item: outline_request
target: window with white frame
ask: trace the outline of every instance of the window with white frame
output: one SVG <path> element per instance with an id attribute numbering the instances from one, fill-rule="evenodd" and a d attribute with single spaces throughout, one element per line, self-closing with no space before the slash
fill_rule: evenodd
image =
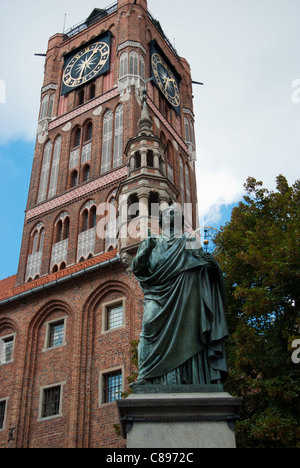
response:
<path id="1" fill-rule="evenodd" d="M 5 364 L 13 361 L 14 346 L 15 340 L 15 334 L 13 334 L 8 336 L 2 337 L 0 339 L 0 364 Z"/>
<path id="2" fill-rule="evenodd" d="M 125 310 L 126 299 L 124 297 L 116 300 L 105 303 L 102 307 L 103 313 L 103 328 L 104 332 L 105 332 L 121 328 L 124 326 Z"/>
<path id="3" fill-rule="evenodd" d="M 62 319 L 55 320 L 53 321 L 47 322 L 46 327 L 47 327 L 46 331 L 45 346 L 44 350 L 56 348 L 60 347 L 64 345 L 65 345 L 66 325 L 66 318 L 62 318 Z"/>

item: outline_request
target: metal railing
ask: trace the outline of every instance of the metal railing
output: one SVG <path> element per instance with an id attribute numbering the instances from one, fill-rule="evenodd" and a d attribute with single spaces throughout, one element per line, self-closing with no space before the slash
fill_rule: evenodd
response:
<path id="1" fill-rule="evenodd" d="M 93 24 L 115 12 L 118 8 L 118 3 L 113 3 L 113 4 L 103 9 L 99 9 L 98 13 L 97 10 L 94 15 L 91 15 L 86 19 L 73 26 L 64 32 L 64 41 L 65 41 L 75 36 Z M 176 56 L 179 57 L 178 52 L 167 37 L 164 32 L 159 21 L 154 18 L 152 14 L 148 10 L 147 14 L 152 23 L 161 35 L 167 44 Z"/>
<path id="2" fill-rule="evenodd" d="M 75 36 L 96 22 L 104 18 L 105 18 L 116 11 L 117 11 L 118 7 L 118 3 L 115 3 L 103 9 L 99 9 L 99 12 L 89 16 L 88 18 L 83 21 L 80 22 L 68 29 L 68 30 L 64 31 L 64 41 L 69 39 Z"/>

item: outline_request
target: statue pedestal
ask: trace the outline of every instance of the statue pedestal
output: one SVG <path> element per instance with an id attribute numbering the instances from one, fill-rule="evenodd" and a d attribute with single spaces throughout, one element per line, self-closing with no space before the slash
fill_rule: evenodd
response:
<path id="1" fill-rule="evenodd" d="M 179 389 L 173 388 L 173 393 L 156 393 L 154 385 L 150 393 L 140 393 L 140 389 L 126 399 L 117 401 L 122 432 L 123 437 L 127 439 L 127 449 L 141 448 L 236 448 L 235 433 L 235 422 L 238 418 L 237 414 L 241 403 L 241 399 L 233 397 L 223 391 L 219 392 L 215 390 L 206 392 L 196 390 L 196 386 L 192 386 L 195 393 L 180 393 Z"/>

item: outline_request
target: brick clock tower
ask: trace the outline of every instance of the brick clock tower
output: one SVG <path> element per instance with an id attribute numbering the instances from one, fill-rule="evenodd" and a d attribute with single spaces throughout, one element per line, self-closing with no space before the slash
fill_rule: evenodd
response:
<path id="1" fill-rule="evenodd" d="M 194 230 L 197 226 L 196 202 L 194 121 L 190 67 L 185 59 L 179 56 L 166 37 L 158 21 L 148 12 L 146 0 L 120 0 L 115 5 L 103 9 L 95 8 L 85 21 L 62 34 L 56 34 L 50 38 L 47 51 L 35 150 L 17 275 L 0 282 L 0 447 L 124 447 L 124 441 L 116 432 L 114 426 L 118 421 L 115 401 L 128 387 L 127 377 L 135 370 L 130 357 L 131 342 L 139 338 L 143 314 L 143 297 L 137 282 L 130 272 L 130 263 L 143 236 L 147 235 L 150 217 L 157 220 L 158 210 L 175 203 L 191 205 L 189 223 Z"/>

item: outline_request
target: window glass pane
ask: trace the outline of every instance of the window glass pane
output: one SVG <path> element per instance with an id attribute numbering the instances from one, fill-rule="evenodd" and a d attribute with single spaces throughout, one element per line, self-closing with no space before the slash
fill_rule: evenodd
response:
<path id="1" fill-rule="evenodd" d="M 122 326 L 123 324 L 123 308 L 122 304 L 118 304 L 120 305 L 113 306 L 108 308 L 108 319 L 107 317 L 108 330 L 114 329 Z"/>
<path id="2" fill-rule="evenodd" d="M 0 340 L 0 363 L 6 363 L 11 361 L 12 360 L 14 341 L 14 336 L 6 338 Z"/>
<path id="3" fill-rule="evenodd" d="M 50 325 L 49 342 L 49 346 L 50 348 L 60 346 L 62 346 L 63 342 L 64 334 L 64 321 L 56 323 Z"/>
<path id="4" fill-rule="evenodd" d="M 44 390 L 43 398 L 42 417 L 43 418 L 54 416 L 59 414 L 60 400 L 61 387 L 59 386 L 57 387 L 50 388 Z"/>
<path id="5" fill-rule="evenodd" d="M 4 357 L 5 362 L 7 362 L 11 361 L 12 357 L 13 349 L 14 339 L 15 338 L 11 337 L 4 340 L 4 352 L 5 356 Z"/>
<path id="6" fill-rule="evenodd" d="M 114 401 L 120 398 L 121 397 L 122 385 L 122 374 L 121 370 L 116 372 L 112 373 L 106 375 L 104 381 L 105 379 L 104 394 L 104 403 L 106 403 Z"/>

